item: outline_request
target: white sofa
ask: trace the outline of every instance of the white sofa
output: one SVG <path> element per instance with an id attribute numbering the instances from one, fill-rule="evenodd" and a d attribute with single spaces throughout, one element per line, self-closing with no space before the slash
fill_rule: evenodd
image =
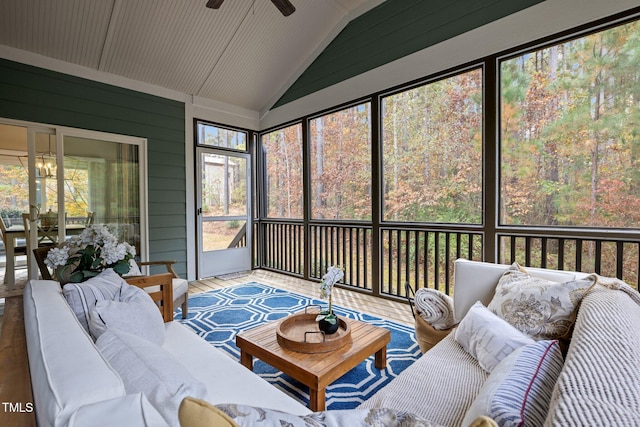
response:
<path id="1" fill-rule="evenodd" d="M 56 282 L 32 281 L 26 287 L 24 297 L 26 336 L 37 419 L 40 426 L 109 426 L 164 425 L 164 421 L 145 395 L 125 392 L 122 379 L 107 362 L 69 308 Z M 559 378 L 555 384 L 545 424 L 551 426 L 636 426 L 640 423 L 640 299 L 634 301 L 627 293 L 602 287 L 589 292 L 582 301 L 575 324 L 572 338 Z M 436 425 L 460 427 L 468 410 L 490 376 L 455 339 L 452 332 L 359 408 L 363 410 L 387 409 L 412 413 Z M 206 401 L 215 404 L 228 403 L 275 409 L 298 415 L 309 415 L 309 410 L 209 344 L 179 323 L 169 322 L 165 324 L 166 337 L 163 348 L 177 358 L 191 375 L 205 383 L 207 388 Z M 459 260 L 455 262 L 454 290 L 455 318 L 460 321 L 477 300 L 487 305 L 493 297 L 497 282 L 509 266 Z M 536 269 L 526 269 L 533 275 L 560 282 L 587 276 L 581 273 Z"/>
<path id="2" fill-rule="evenodd" d="M 27 284 L 24 294 L 24 312 L 27 346 L 37 422 L 40 427 L 53 426 L 157 426 L 167 425 L 165 421 L 143 393 L 127 394 L 121 377 L 107 362 L 88 333 L 83 329 L 67 303 L 57 281 L 33 280 Z M 301 415 L 309 413 L 309 409 L 277 389 L 224 353 L 209 344 L 182 324 L 172 321 L 165 324 L 165 339 L 162 348 L 181 362 L 191 375 L 206 385 L 206 400 L 211 403 L 241 403 L 282 410 Z"/>
<path id="3" fill-rule="evenodd" d="M 571 339 L 559 377 L 553 388 L 553 393 L 544 426 L 640 426 L 640 300 L 636 292 L 634 299 L 624 292 L 597 286 L 586 294 L 579 307 Z M 467 411 L 489 377 L 476 360 L 456 341 L 452 332 L 381 390 L 361 405 L 360 408 L 387 408 L 409 411 L 434 423 L 445 426 L 461 426 Z M 457 259 L 454 270 L 454 311 L 456 320 L 460 321 L 477 300 L 487 306 L 494 296 L 498 280 L 510 266 Z M 587 277 L 585 273 L 526 268 L 528 274 L 556 282 L 564 282 Z"/>

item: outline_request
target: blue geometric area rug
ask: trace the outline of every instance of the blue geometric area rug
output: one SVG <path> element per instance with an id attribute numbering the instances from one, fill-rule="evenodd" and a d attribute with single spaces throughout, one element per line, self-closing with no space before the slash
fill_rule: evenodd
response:
<path id="1" fill-rule="evenodd" d="M 187 320 L 180 320 L 213 345 L 224 350 L 239 361 L 240 351 L 235 344 L 236 333 L 251 329 L 266 322 L 283 318 L 312 304 L 320 304 L 326 308 L 327 301 L 318 300 L 254 282 L 196 294 L 189 297 L 189 314 Z M 387 367 L 383 371 L 375 368 L 373 355 L 326 388 L 326 403 L 328 409 L 350 409 L 356 407 L 393 379 L 422 355 L 416 342 L 413 328 L 391 321 L 338 306 L 333 304 L 334 312 L 340 316 L 348 317 L 386 328 L 391 331 L 391 341 L 387 347 Z M 309 395 L 307 387 L 258 359 L 254 359 L 254 372 L 281 390 L 305 404 L 309 404 Z"/>

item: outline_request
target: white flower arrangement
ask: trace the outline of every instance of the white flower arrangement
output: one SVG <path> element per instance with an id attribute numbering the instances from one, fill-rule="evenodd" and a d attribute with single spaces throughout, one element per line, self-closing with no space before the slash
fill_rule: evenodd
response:
<path id="1" fill-rule="evenodd" d="M 105 225 L 93 225 L 88 227 L 79 235 L 71 237 L 66 241 L 56 247 L 50 249 L 45 260 L 45 264 L 54 270 L 60 281 L 78 283 L 95 276 L 107 268 L 111 268 L 120 275 L 126 274 L 131 268 L 130 260 L 134 258 L 136 253 L 135 248 L 126 242 L 119 242 L 114 234 Z"/>
<path id="2" fill-rule="evenodd" d="M 332 310 L 332 287 L 344 277 L 344 272 L 342 268 L 338 266 L 331 266 L 327 269 L 327 273 L 322 278 L 320 285 L 320 296 L 324 299 L 329 298 L 329 305 L 328 310 L 321 311 L 321 313 L 316 317 L 316 321 L 324 320 L 333 325 L 338 321 Z"/>

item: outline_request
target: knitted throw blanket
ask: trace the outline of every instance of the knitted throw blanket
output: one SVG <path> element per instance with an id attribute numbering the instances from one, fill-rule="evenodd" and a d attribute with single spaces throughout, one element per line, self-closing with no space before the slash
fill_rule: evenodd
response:
<path id="1" fill-rule="evenodd" d="M 585 296 L 579 309 L 574 331 L 563 369 L 554 390 L 545 427 L 598 426 L 634 427 L 640 425 L 640 327 L 640 293 L 617 279 L 599 278 L 599 285 Z"/>
<path id="2" fill-rule="evenodd" d="M 636 304 L 640 305 L 640 293 L 623 281 L 619 279 L 615 278 L 601 276 L 595 273 L 592 275 L 596 277 L 596 284 L 612 290 L 618 290 L 623 292 L 627 294 Z"/>
<path id="3" fill-rule="evenodd" d="M 455 322 L 454 318 L 453 299 L 449 296 L 438 290 L 426 288 L 420 288 L 415 294 L 415 302 L 416 312 L 428 323 L 435 329 L 442 330 L 451 328 Z"/>

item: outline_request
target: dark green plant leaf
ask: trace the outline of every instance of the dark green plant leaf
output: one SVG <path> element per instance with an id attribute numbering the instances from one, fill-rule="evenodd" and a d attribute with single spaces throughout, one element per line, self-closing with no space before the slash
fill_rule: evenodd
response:
<path id="1" fill-rule="evenodd" d="M 121 276 L 129 272 L 131 266 L 129 262 L 124 260 L 121 260 L 116 263 L 113 266 L 114 271 Z"/>
<path id="2" fill-rule="evenodd" d="M 84 275 L 82 271 L 74 271 L 69 277 L 69 282 L 74 283 L 79 283 L 83 281 L 84 279 Z"/>
<path id="3" fill-rule="evenodd" d="M 337 317 L 334 315 L 333 314 L 326 316 L 324 319 L 326 322 L 332 325 L 336 324 L 337 322 Z"/>

